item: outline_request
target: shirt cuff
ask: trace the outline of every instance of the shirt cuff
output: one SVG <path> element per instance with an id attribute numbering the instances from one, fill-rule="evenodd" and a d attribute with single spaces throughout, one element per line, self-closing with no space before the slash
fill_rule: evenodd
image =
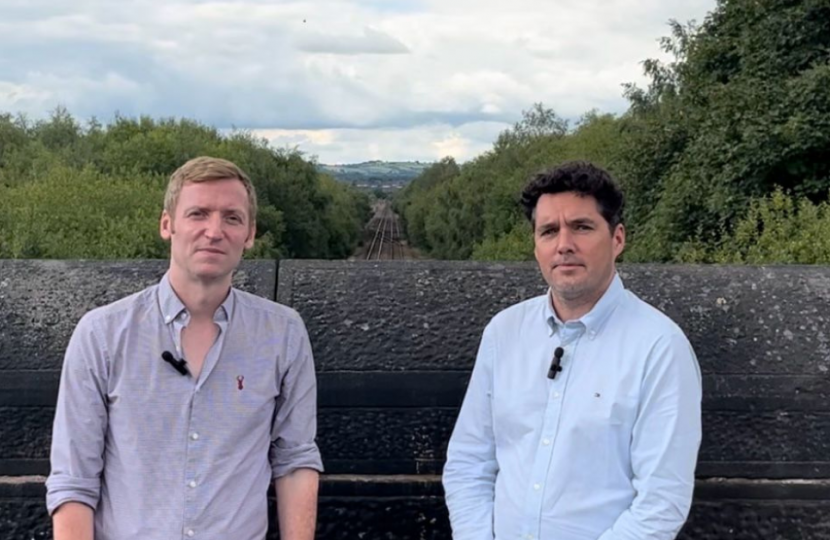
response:
<path id="1" fill-rule="evenodd" d="M 272 444 L 270 451 L 270 461 L 272 469 L 272 477 L 275 479 L 287 475 L 297 469 L 306 468 L 317 470 L 319 472 L 323 472 L 323 468 L 321 456 L 317 444 L 313 442 L 286 448 Z"/>
<path id="2" fill-rule="evenodd" d="M 46 498 L 46 505 L 50 517 L 58 507 L 67 502 L 77 502 L 85 504 L 95 510 L 97 507 L 100 497 L 100 488 L 101 484 L 100 479 L 92 479 L 73 477 L 63 475 L 59 476 L 51 475 L 46 482 L 47 493 Z"/>

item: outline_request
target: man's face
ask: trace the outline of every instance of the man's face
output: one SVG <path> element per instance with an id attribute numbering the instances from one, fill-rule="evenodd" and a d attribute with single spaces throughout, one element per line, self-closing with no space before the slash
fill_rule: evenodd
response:
<path id="1" fill-rule="evenodd" d="M 249 220 L 248 195 L 242 182 L 234 178 L 196 183 L 187 183 L 183 186 L 173 215 L 163 212 L 160 224 L 160 233 L 163 239 L 171 241 L 171 271 L 188 280 L 212 281 L 229 277 L 240 261 L 244 250 L 253 247 L 255 227 Z"/>
<path id="2" fill-rule="evenodd" d="M 535 256 L 541 271 L 555 298 L 570 302 L 595 302 L 607 288 L 615 272 L 615 260 L 623 250 L 625 242 L 625 230 L 620 223 L 612 233 L 607 222 L 599 212 L 596 199 L 590 196 L 581 197 L 572 192 L 545 194 L 540 197 L 535 210 L 534 232 Z"/>

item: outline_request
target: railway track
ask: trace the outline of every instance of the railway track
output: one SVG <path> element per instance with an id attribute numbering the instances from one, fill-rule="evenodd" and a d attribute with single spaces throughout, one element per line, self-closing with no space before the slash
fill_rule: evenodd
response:
<path id="1" fill-rule="evenodd" d="M 405 258 L 401 240 L 399 219 L 393 211 L 390 203 L 384 201 L 378 205 L 375 215 L 369 223 L 368 230 L 373 231 L 371 241 L 365 255 L 365 260 L 392 260 Z"/>

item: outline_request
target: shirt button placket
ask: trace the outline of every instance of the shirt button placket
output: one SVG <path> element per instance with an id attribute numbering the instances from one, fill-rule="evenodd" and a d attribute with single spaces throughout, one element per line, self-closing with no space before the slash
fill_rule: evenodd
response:
<path id="1" fill-rule="evenodd" d="M 552 445 L 562 408 L 562 389 L 550 389 L 549 398 L 544 416 L 544 420 L 541 431 L 545 434 L 540 440 L 531 470 L 531 477 L 537 480 L 530 485 L 528 496 L 527 521 L 537 525 L 525 528 L 520 537 L 525 540 L 534 540 L 541 532 L 538 528 L 542 518 L 544 503 L 543 497 L 545 480 L 553 449 Z M 562 379 L 553 382 L 557 387 L 561 386 Z"/>
<path id="2" fill-rule="evenodd" d="M 195 524 L 196 515 L 198 514 L 198 509 L 196 488 L 199 485 L 196 479 L 200 476 L 197 465 L 202 434 L 198 428 L 198 424 L 193 413 L 196 403 L 191 403 L 191 415 L 188 420 L 189 424 L 189 434 L 187 438 L 187 452 L 185 475 L 185 488 L 184 501 L 185 505 L 184 522 L 184 533 L 186 537 L 191 538 L 195 536 L 195 530 L 189 526 Z M 193 401 L 197 399 L 194 394 Z"/>

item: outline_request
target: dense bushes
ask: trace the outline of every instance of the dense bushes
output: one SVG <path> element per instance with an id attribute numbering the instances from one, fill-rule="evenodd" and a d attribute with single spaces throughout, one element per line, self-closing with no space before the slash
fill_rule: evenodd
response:
<path id="1" fill-rule="evenodd" d="M 249 256 L 261 257 L 338 258 L 348 256 L 356 246 L 369 212 L 368 196 L 318 173 L 314 164 L 295 152 L 275 150 L 246 132 L 222 136 L 217 130 L 188 120 L 166 120 L 117 118 L 106 127 L 94 120 L 82 128 L 65 110 L 57 109 L 49 120 L 33 123 L 7 115 L 0 115 L 0 258 L 166 258 L 168 249 L 158 236 L 158 220 L 167 179 L 176 168 L 193 156 L 208 155 L 230 159 L 244 169 L 255 182 L 260 208 L 257 221 L 258 239 Z"/>

